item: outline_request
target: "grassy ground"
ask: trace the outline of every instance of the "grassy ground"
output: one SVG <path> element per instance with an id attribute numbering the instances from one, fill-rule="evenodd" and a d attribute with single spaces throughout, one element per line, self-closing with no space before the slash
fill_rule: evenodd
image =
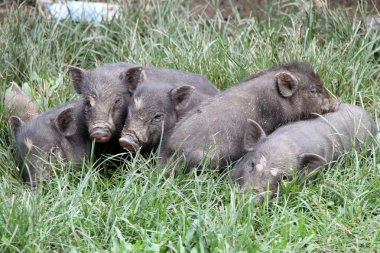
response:
<path id="1" fill-rule="evenodd" d="M 283 194 L 259 206 L 254 206 L 253 196 L 242 196 L 238 185 L 230 180 L 228 175 L 219 175 L 209 172 L 198 175 L 192 174 L 166 179 L 163 172 L 156 169 L 154 155 L 150 158 L 135 157 L 110 173 L 105 173 L 103 164 L 85 162 L 80 170 L 74 170 L 71 165 L 62 163 L 51 164 L 56 176 L 36 190 L 32 190 L 22 183 L 14 158 L 15 149 L 6 115 L 0 105 L 0 127 L 3 133 L 0 140 L 0 251 L 11 252 L 67 251 L 74 252 L 335 252 L 376 252 L 380 247 L 380 151 L 377 145 L 367 154 L 352 151 L 313 182 L 305 185 L 284 185 Z M 2 92 L 13 81 L 23 85 L 38 103 L 42 111 L 75 97 L 67 72 L 67 64 L 89 68 L 108 62 L 125 61 L 185 70 L 204 74 L 211 81 L 223 89 L 254 72 L 277 63 L 298 60 L 310 62 L 320 74 L 329 90 L 343 101 L 364 106 L 375 118 L 380 108 L 380 32 L 368 29 L 360 21 L 337 11 L 324 10 L 305 12 L 296 4 L 267 9 L 272 15 L 260 21 L 253 19 L 241 19 L 236 15 L 232 22 L 217 18 L 210 19 L 200 18 L 171 1 L 150 1 L 154 4 L 148 9 L 126 12 L 120 20 L 100 25 L 81 24 L 69 22 L 61 23 L 42 19 L 33 11 L 14 9 L 0 26 L 0 73 Z M 366 6 L 362 5 L 362 14 L 366 15 Z"/>

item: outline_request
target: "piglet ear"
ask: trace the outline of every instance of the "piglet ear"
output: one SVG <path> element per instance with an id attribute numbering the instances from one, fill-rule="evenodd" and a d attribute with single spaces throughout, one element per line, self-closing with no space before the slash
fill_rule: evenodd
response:
<path id="1" fill-rule="evenodd" d="M 277 74 L 276 73 L 275 79 L 276 77 L 276 84 L 279 92 L 283 97 L 287 98 L 293 95 L 297 89 L 298 87 L 298 82 L 297 78 L 288 72 L 281 72 Z"/>
<path id="2" fill-rule="evenodd" d="M 244 138 L 244 149 L 248 152 L 253 150 L 253 147 L 257 142 L 266 137 L 266 135 L 264 131 L 260 125 L 255 121 L 254 120 L 248 119 L 248 123 L 245 131 Z"/>
<path id="3" fill-rule="evenodd" d="M 12 130 L 15 132 L 20 127 L 24 124 L 24 121 L 20 118 L 16 116 L 11 116 L 9 120 L 9 121 L 11 125 Z"/>
<path id="4" fill-rule="evenodd" d="M 172 89 L 170 92 L 170 94 L 171 98 L 175 105 L 175 110 L 178 111 L 186 109 L 189 104 L 190 100 L 192 94 L 195 89 L 195 87 L 189 85 L 185 85 L 180 87 Z"/>
<path id="5" fill-rule="evenodd" d="M 312 171 L 319 167 L 320 167 L 327 163 L 327 160 L 321 156 L 318 155 L 313 153 L 304 153 L 298 156 L 298 164 L 297 168 L 300 170 L 306 169 L 307 170 L 311 172 Z"/>
<path id="6" fill-rule="evenodd" d="M 11 87 L 11 91 L 17 94 L 27 95 L 21 90 L 21 89 L 17 83 L 13 82 Z"/>
<path id="7" fill-rule="evenodd" d="M 128 90 L 131 94 L 132 93 L 136 90 L 137 86 L 146 80 L 146 74 L 142 66 L 140 66 L 136 67 L 130 68 L 120 74 L 120 79 L 128 86 Z"/>
<path id="8" fill-rule="evenodd" d="M 70 69 L 71 76 L 75 91 L 79 94 L 82 94 L 82 82 L 85 75 L 86 71 L 82 69 L 77 67 L 71 66 Z"/>
<path id="9" fill-rule="evenodd" d="M 19 116 L 22 120 L 26 121 L 31 119 L 32 118 L 37 115 L 36 104 L 29 98 L 27 94 L 23 92 L 19 86 L 15 83 L 13 82 L 10 88 L 10 90 L 5 91 L 4 102 L 4 107 L 8 113 L 13 114 L 13 113 Z"/>
<path id="10" fill-rule="evenodd" d="M 77 130 L 76 121 L 73 108 L 69 107 L 64 110 L 56 117 L 55 121 L 55 125 L 58 130 L 65 136 L 71 136 L 75 134 Z"/>

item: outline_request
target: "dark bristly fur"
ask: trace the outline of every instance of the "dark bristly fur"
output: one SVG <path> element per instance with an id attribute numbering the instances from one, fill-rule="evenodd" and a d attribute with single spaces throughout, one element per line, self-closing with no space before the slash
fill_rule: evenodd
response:
<path id="1" fill-rule="evenodd" d="M 210 160 L 212 167 L 224 166 L 244 155 L 243 141 L 244 133 L 249 126 L 248 119 L 256 120 L 262 127 L 266 133 L 270 133 L 277 127 L 287 122 L 311 117 L 313 113 L 321 114 L 338 109 L 339 102 L 328 94 L 320 78 L 308 64 L 296 62 L 274 67 L 260 72 L 229 88 L 197 109 L 195 113 L 185 116 L 175 127 L 172 134 L 164 144 L 161 150 L 161 163 L 165 164 L 170 157 L 175 153 L 184 158 L 187 165 L 186 169 L 189 170 L 198 164 L 205 155 Z"/>
<path id="2" fill-rule="evenodd" d="M 24 180 L 32 185 L 38 184 L 40 180 L 49 178 L 49 161 L 53 156 L 58 155 L 73 162 L 79 162 L 88 152 L 89 141 L 87 129 L 84 124 L 83 109 L 83 100 L 74 100 L 49 110 L 39 115 L 30 121 L 24 122 L 19 118 L 14 116 L 10 119 L 14 133 L 18 159 L 20 162 L 20 168 L 22 168 Z"/>
<path id="3" fill-rule="evenodd" d="M 258 193 L 262 193 L 268 189 L 271 197 L 277 190 L 278 184 L 282 177 L 292 175 L 294 171 L 301 177 L 305 176 L 317 168 L 337 160 L 339 156 L 350 150 L 353 146 L 357 151 L 361 149 L 366 140 L 374 137 L 376 132 L 376 124 L 369 114 L 362 108 L 354 105 L 342 104 L 337 112 L 328 113 L 317 118 L 293 123 L 284 126 L 278 129 L 268 136 L 264 135 L 258 124 L 250 130 L 256 135 L 256 141 L 244 140 L 249 152 L 234 167 L 232 173 L 232 177 L 240 182 L 244 191 L 249 188 L 254 190 Z"/>
<path id="4" fill-rule="evenodd" d="M 158 146 L 161 137 L 166 138 L 169 132 L 183 115 L 214 95 L 218 94 L 219 90 L 205 78 L 200 76 L 190 83 L 182 80 L 169 80 L 165 82 L 154 80 L 147 80 L 143 78 L 132 78 L 138 80 L 132 98 L 129 103 L 128 110 L 128 115 L 123 128 L 122 135 L 119 141 L 122 146 L 131 151 L 142 148 L 143 153 L 149 152 Z M 141 76 L 146 76 L 146 74 L 136 73 Z"/>

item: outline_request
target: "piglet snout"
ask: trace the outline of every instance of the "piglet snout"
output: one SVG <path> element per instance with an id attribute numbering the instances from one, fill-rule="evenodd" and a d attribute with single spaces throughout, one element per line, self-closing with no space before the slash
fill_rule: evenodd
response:
<path id="1" fill-rule="evenodd" d="M 111 134 L 109 130 L 101 127 L 95 127 L 97 128 L 93 128 L 90 134 L 90 138 L 96 140 L 96 142 L 104 143 L 109 141 L 111 137 Z"/>
<path id="2" fill-rule="evenodd" d="M 134 135 L 130 134 L 124 134 L 119 140 L 120 145 L 125 149 L 129 150 L 130 151 L 134 151 L 138 149 L 139 147 L 139 142 L 137 138 Z"/>
<path id="3" fill-rule="evenodd" d="M 339 110 L 339 107 L 341 103 L 342 102 L 333 97 L 329 98 L 327 98 L 323 100 L 323 104 L 321 108 L 322 110 L 322 114 L 331 112 L 335 112 Z"/>

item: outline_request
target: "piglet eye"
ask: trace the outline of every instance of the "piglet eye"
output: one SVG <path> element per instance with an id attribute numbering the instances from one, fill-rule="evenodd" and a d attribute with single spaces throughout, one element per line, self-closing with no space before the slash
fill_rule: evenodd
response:
<path id="1" fill-rule="evenodd" d="M 249 173 L 253 173 L 255 167 L 255 163 L 253 162 L 251 162 L 250 165 L 249 169 Z"/>
<path id="2" fill-rule="evenodd" d="M 156 113 L 153 119 L 153 120 L 158 121 L 162 120 L 162 119 L 164 115 L 161 113 L 157 113 L 157 115 Z"/>
<path id="3" fill-rule="evenodd" d="M 309 91 L 313 94 L 317 93 L 317 89 L 315 88 L 313 88 Z"/>
<path id="4" fill-rule="evenodd" d="M 117 98 L 115 101 L 115 105 L 120 105 L 122 101 L 122 99 L 121 98 Z"/>
<path id="5" fill-rule="evenodd" d="M 88 108 L 92 107 L 91 101 L 88 99 L 86 99 L 85 102 L 85 106 Z"/>

